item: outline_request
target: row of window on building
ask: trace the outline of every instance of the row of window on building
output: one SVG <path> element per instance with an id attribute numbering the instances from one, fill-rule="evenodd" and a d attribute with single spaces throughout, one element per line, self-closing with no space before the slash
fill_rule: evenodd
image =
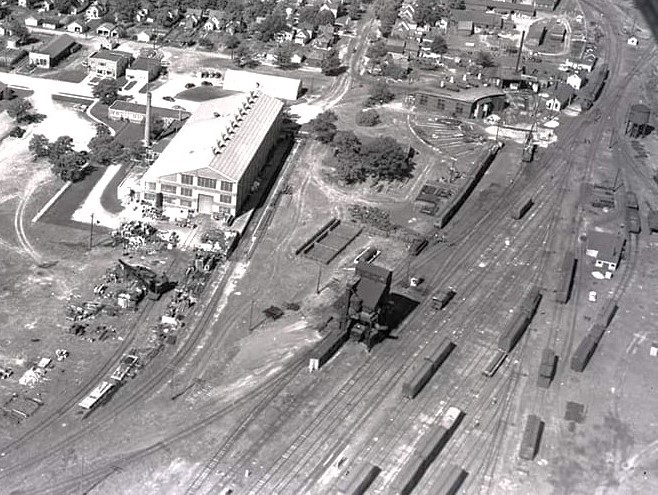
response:
<path id="1" fill-rule="evenodd" d="M 445 110 L 446 106 L 445 100 L 438 98 L 436 100 L 436 108 L 439 110 Z M 428 95 L 419 95 L 419 102 L 418 100 L 419 105 L 426 106 L 428 103 Z M 463 114 L 465 110 L 464 105 L 460 104 L 456 104 L 454 110 L 455 114 Z"/>
<path id="2" fill-rule="evenodd" d="M 176 205 L 188 208 L 192 208 L 193 204 L 191 199 L 178 198 L 163 193 L 163 204 L 168 205 Z M 232 196 L 222 194 L 218 197 L 220 202 L 228 205 L 232 205 Z M 143 198 L 145 201 L 154 202 L 156 201 L 156 193 L 145 193 Z"/>

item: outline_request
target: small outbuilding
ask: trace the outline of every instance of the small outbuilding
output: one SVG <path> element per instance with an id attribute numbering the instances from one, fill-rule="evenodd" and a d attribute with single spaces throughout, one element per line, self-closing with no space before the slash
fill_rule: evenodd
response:
<path id="1" fill-rule="evenodd" d="M 614 272 L 618 267 L 625 242 L 624 238 L 618 234 L 596 231 L 589 231 L 587 235 L 587 244 L 586 255 L 595 258 L 595 266 L 598 268 L 603 268 L 607 271 Z"/>

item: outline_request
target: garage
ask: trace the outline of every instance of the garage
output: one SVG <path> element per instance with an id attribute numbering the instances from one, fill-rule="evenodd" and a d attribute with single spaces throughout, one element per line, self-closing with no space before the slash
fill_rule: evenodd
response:
<path id="1" fill-rule="evenodd" d="M 213 196 L 201 194 L 199 194 L 198 199 L 198 212 L 203 213 L 212 214 L 213 210 Z"/>

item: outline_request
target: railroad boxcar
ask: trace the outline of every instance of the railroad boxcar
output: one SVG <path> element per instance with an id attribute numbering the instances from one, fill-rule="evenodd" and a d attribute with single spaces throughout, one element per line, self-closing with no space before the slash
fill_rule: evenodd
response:
<path id="1" fill-rule="evenodd" d="M 583 110 L 587 110 L 591 108 L 600 95 L 608 76 L 608 67 L 604 64 L 594 76 L 590 80 L 586 86 L 581 91 L 581 106 Z"/>
<path id="2" fill-rule="evenodd" d="M 522 301 L 521 306 L 521 311 L 527 315 L 529 319 L 532 319 L 540 303 L 542 296 L 542 294 L 539 288 L 534 285 L 528 292 Z"/>
<path id="3" fill-rule="evenodd" d="M 409 246 L 409 251 L 411 255 L 416 256 L 420 254 L 428 245 L 429 242 L 427 238 L 422 237 L 414 240 Z"/>
<path id="4" fill-rule="evenodd" d="M 549 348 L 545 348 L 542 353 L 542 360 L 539 369 L 537 385 L 544 388 L 548 388 L 554 376 L 556 367 L 557 357 L 554 351 Z"/>
<path id="5" fill-rule="evenodd" d="M 606 331 L 606 327 L 597 323 L 593 325 L 588 333 L 589 336 L 598 343 L 601 339 Z"/>
<path id="6" fill-rule="evenodd" d="M 457 293 L 451 288 L 447 288 L 449 289 L 444 289 L 436 293 L 436 295 L 432 297 L 432 308 L 438 310 L 442 310 L 454 297 Z"/>
<path id="7" fill-rule="evenodd" d="M 590 335 L 587 335 L 580 343 L 571 357 L 571 370 L 578 372 L 583 372 L 594 353 L 597 346 L 597 340 Z"/>
<path id="8" fill-rule="evenodd" d="M 576 260 L 572 251 L 568 251 L 565 255 L 562 263 L 561 270 L 560 280 L 558 289 L 556 293 L 556 301 L 560 303 L 565 304 L 569 301 L 576 267 Z"/>
<path id="9" fill-rule="evenodd" d="M 530 320 L 524 313 L 519 314 L 513 319 L 500 336 L 498 340 L 498 348 L 506 353 L 510 353 L 530 324 Z"/>
<path id="10" fill-rule="evenodd" d="M 638 210 L 628 209 L 626 215 L 627 219 L 628 231 L 633 234 L 639 234 L 641 231 L 641 220 Z"/>
<path id="11" fill-rule="evenodd" d="M 103 381 L 93 389 L 78 405 L 83 409 L 90 410 L 109 398 L 115 386 L 112 382 Z"/>
<path id="12" fill-rule="evenodd" d="M 309 363 L 309 371 L 312 372 L 317 370 L 325 364 L 340 348 L 348 339 L 349 333 L 343 330 L 334 330 L 312 351 Z"/>
<path id="13" fill-rule="evenodd" d="M 617 303 L 611 298 L 603 307 L 600 311 L 595 322 L 597 324 L 607 328 L 611 322 L 615 315 L 618 308 Z"/>
<path id="14" fill-rule="evenodd" d="M 425 472 L 426 466 L 424 460 L 420 456 L 412 455 L 412 456 L 403 467 L 392 482 L 393 495 L 409 495 L 417 485 Z"/>
<path id="15" fill-rule="evenodd" d="M 502 364 L 507 356 L 506 352 L 499 349 L 496 349 L 490 360 L 482 372 L 485 376 L 489 377 L 493 377 Z"/>
<path id="16" fill-rule="evenodd" d="M 519 451 L 519 458 L 526 460 L 533 460 L 538 451 L 543 430 L 543 421 L 537 416 L 533 414 L 528 415 L 524 432 Z"/>
<path id="17" fill-rule="evenodd" d="M 337 490 L 339 495 L 363 495 L 377 477 L 381 471 L 381 468 L 371 463 L 366 462 L 351 471 L 348 476 L 339 482 Z"/>
<path id="18" fill-rule="evenodd" d="M 635 193 L 631 191 L 627 191 L 626 194 L 626 204 L 627 208 L 635 210 L 639 210 L 639 205 L 637 197 Z"/>
<path id="19" fill-rule="evenodd" d="M 416 451 L 419 456 L 425 460 L 425 465 L 428 466 L 434 461 L 443 448 L 447 443 L 463 417 L 464 412 L 455 407 L 450 407 L 442 417 L 438 424 L 431 429 L 424 437 L 421 445 Z"/>
<path id="20" fill-rule="evenodd" d="M 533 197 L 526 197 L 517 203 L 513 208 L 511 215 L 513 219 L 518 220 L 524 217 L 525 215 L 533 205 Z"/>
<path id="21" fill-rule="evenodd" d="M 442 475 L 440 480 L 433 489 L 433 493 L 436 495 L 456 495 L 469 473 L 457 465 L 449 465 Z"/>
<path id="22" fill-rule="evenodd" d="M 433 376 L 435 371 L 434 365 L 431 361 L 423 360 L 421 364 L 409 381 L 402 384 L 402 395 L 407 398 L 412 399 L 416 397 Z"/>
<path id="23" fill-rule="evenodd" d="M 426 360 L 432 362 L 435 372 L 440 367 L 454 349 L 456 346 L 453 342 L 446 338 L 444 338 L 436 344 L 428 346 L 425 350 L 424 355 Z"/>

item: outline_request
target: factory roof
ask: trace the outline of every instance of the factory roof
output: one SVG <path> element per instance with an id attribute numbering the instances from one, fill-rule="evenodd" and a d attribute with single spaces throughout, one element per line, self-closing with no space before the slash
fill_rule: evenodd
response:
<path id="1" fill-rule="evenodd" d="M 481 87 L 473 88 L 457 91 L 443 91 L 433 88 L 422 89 L 417 91 L 418 94 L 427 94 L 458 101 L 470 103 L 474 103 L 483 98 L 499 96 L 505 96 L 504 92 L 498 88 L 490 86 L 483 86 Z"/>
<path id="2" fill-rule="evenodd" d="M 41 47 L 32 52 L 35 53 L 51 56 L 49 57 L 55 57 L 59 55 L 64 51 L 77 43 L 70 35 L 64 34 L 53 38 Z"/>
<path id="3" fill-rule="evenodd" d="M 241 70 L 229 69 L 225 72 L 223 84 L 224 89 L 230 90 L 243 91 L 258 90 L 271 97 L 289 100 L 297 100 L 301 87 L 301 80 L 292 78 L 265 74 Z"/>
<path id="4" fill-rule="evenodd" d="M 256 91 L 246 94 L 238 94 L 207 101 L 201 104 L 144 176 L 145 180 L 203 169 L 209 169 L 229 180 L 238 182 L 255 155 L 262 142 L 283 109 L 283 102 Z M 237 118 L 242 108 L 247 113 Z"/>

